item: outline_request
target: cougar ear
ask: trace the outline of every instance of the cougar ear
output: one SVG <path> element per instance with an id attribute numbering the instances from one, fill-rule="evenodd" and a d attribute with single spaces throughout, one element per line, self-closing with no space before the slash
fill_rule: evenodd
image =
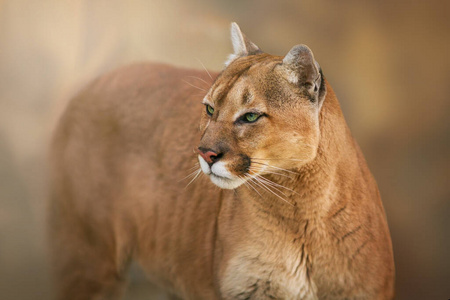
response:
<path id="1" fill-rule="evenodd" d="M 283 65 L 286 67 L 288 75 L 288 80 L 297 85 L 305 86 L 311 95 L 315 95 L 321 88 L 322 81 L 322 77 L 320 72 L 320 68 L 319 64 L 315 60 L 312 51 L 305 45 L 295 45 L 283 59 Z"/>
<path id="2" fill-rule="evenodd" d="M 238 25 L 234 21 L 231 25 L 231 37 L 234 53 L 229 56 L 225 64 L 227 67 L 234 59 L 241 57 L 251 55 L 262 53 L 258 46 L 248 39 L 241 31 Z"/>

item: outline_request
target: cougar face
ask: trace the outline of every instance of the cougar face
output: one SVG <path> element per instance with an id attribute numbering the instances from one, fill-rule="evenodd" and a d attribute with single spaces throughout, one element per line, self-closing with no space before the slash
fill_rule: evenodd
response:
<path id="1" fill-rule="evenodd" d="M 301 81 L 285 59 L 267 54 L 259 54 L 240 57 L 233 60 L 217 79 L 203 100 L 205 107 L 200 126 L 202 135 L 198 150 L 198 158 L 203 172 L 208 175 L 213 183 L 224 189 L 234 189 L 253 177 L 285 169 L 295 169 L 314 158 L 316 153 L 319 137 L 318 115 L 320 108 L 319 88 Z M 314 73 L 319 71 L 313 68 Z"/>

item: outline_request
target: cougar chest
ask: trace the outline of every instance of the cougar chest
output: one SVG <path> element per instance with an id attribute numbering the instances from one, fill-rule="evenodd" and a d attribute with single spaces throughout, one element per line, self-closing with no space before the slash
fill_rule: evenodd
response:
<path id="1" fill-rule="evenodd" d="M 302 244 L 294 244 L 291 240 L 275 238 L 276 239 L 266 239 L 257 243 L 253 242 L 246 246 L 237 248 L 237 249 L 228 261 L 221 282 L 221 293 L 225 299 L 316 299 L 316 287 L 310 276 L 311 268 L 311 262 L 310 257 Z"/>

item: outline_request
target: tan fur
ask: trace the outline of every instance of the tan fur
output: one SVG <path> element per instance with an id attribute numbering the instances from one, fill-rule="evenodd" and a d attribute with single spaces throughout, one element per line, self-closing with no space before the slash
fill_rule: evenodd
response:
<path id="1" fill-rule="evenodd" d="M 377 187 L 363 157 L 346 124 L 334 92 L 325 78 L 314 102 L 289 79 L 291 75 L 283 66 L 283 58 L 260 53 L 233 58 L 222 74 L 211 74 L 216 79 L 207 93 L 192 87 L 185 80 L 207 91 L 204 81 L 213 82 L 205 72 L 154 64 L 135 65 L 115 71 L 98 79 L 73 99 L 62 118 L 55 134 L 52 149 L 53 172 L 50 217 L 51 238 L 59 299 L 113 299 L 120 297 L 128 264 L 136 259 L 147 272 L 151 280 L 183 299 L 392 299 L 394 279 L 393 255 L 387 223 Z M 270 186 L 274 194 L 257 185 L 256 179 L 248 180 L 234 190 L 219 189 L 203 174 L 185 188 L 191 177 L 181 182 L 197 163 L 197 146 L 209 148 L 222 147 L 225 154 L 221 159 L 233 176 L 260 176 L 277 184 Z M 234 119 L 248 107 L 263 110 L 268 114 L 252 124 L 237 124 Z M 202 98 L 215 107 L 214 113 L 210 118 L 201 104 Z M 250 169 L 245 169 L 244 155 L 251 159 Z M 258 162 L 273 165 L 264 170 Z M 249 103 L 243 104 L 245 96 Z"/>

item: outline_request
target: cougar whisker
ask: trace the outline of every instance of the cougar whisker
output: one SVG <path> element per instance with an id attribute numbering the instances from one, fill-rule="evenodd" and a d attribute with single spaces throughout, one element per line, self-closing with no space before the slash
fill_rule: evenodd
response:
<path id="1" fill-rule="evenodd" d="M 249 170 L 250 171 L 255 171 L 259 172 L 264 171 L 264 173 L 269 174 L 282 176 L 291 179 L 291 177 L 285 174 L 284 174 L 277 172 L 269 171 L 264 168 L 256 166 L 251 166 Z"/>
<path id="2" fill-rule="evenodd" d="M 296 194 L 298 194 L 297 192 L 291 189 L 280 184 L 274 182 L 267 178 L 260 176 L 259 175 L 259 179 L 264 181 L 268 184 L 273 184 L 271 185 L 276 186 L 282 188 L 283 188 Z"/>
<path id="3" fill-rule="evenodd" d="M 207 85 L 207 89 L 208 88 L 210 87 L 210 83 L 207 82 L 201 78 L 196 76 L 189 75 L 188 77 L 187 75 L 187 77 L 199 80 L 203 82 Z"/>
<path id="4" fill-rule="evenodd" d="M 302 162 L 306 160 L 298 159 L 280 158 L 250 158 L 253 160 L 280 160 L 293 161 L 297 161 Z"/>
<path id="5" fill-rule="evenodd" d="M 255 177 L 254 177 L 250 180 L 254 182 L 253 183 L 271 193 L 283 201 L 294 207 L 294 205 L 281 196 L 276 193 L 271 189 L 263 183 L 260 181 Z"/>
<path id="6" fill-rule="evenodd" d="M 260 176 L 256 176 L 255 179 L 257 179 L 260 183 L 265 185 L 266 186 L 272 187 L 275 191 L 277 191 L 283 195 L 283 196 L 287 197 L 287 196 L 284 192 L 274 185 L 262 179 L 264 178 Z"/>
<path id="7" fill-rule="evenodd" d="M 185 189 L 187 189 L 187 187 L 191 184 L 198 178 L 201 173 L 202 175 L 202 170 L 200 169 L 197 171 L 196 171 L 194 178 L 192 178 L 192 180 L 186 185 Z"/>
<path id="8" fill-rule="evenodd" d="M 214 80 L 210 73 L 205 66 L 201 61 L 199 58 L 196 58 L 197 61 L 201 64 L 203 68 L 209 76 L 210 77 L 212 81 L 211 82 L 215 81 Z"/>
<path id="9" fill-rule="evenodd" d="M 282 168 L 271 165 L 265 163 L 254 161 L 253 162 L 253 163 L 263 165 L 268 167 L 271 168 L 283 171 L 294 174 L 299 175 L 299 174 L 300 173 L 296 172 Z"/>
<path id="10" fill-rule="evenodd" d="M 197 89 L 202 91 L 206 92 L 208 91 L 195 85 L 183 79 L 182 81 L 191 86 Z"/>

